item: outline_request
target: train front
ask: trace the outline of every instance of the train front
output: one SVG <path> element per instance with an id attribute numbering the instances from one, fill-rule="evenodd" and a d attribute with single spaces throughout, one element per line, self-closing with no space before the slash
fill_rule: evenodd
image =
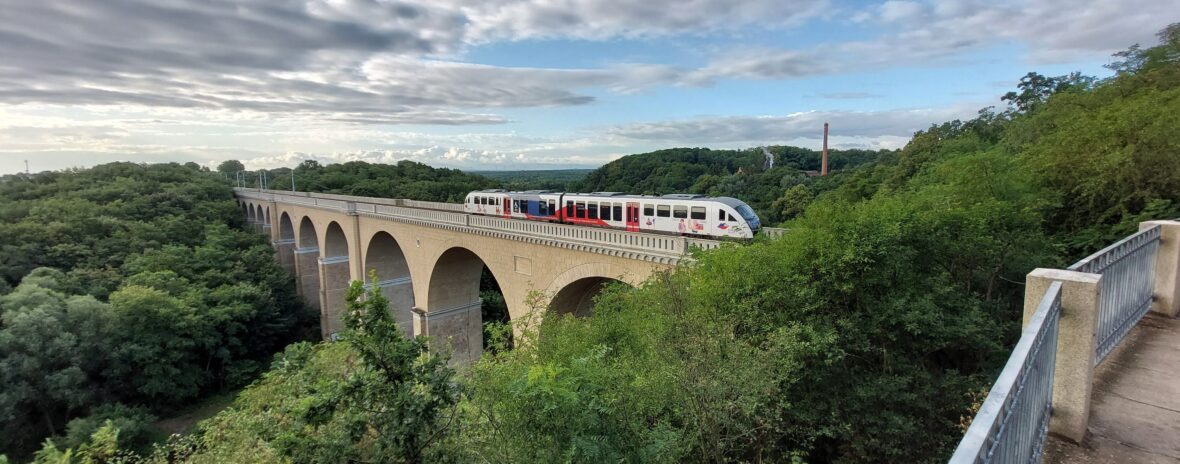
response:
<path id="1" fill-rule="evenodd" d="M 727 207 L 737 214 L 738 218 L 730 218 L 737 219 L 744 223 L 744 227 L 730 228 L 725 235 L 732 237 L 743 238 L 752 238 L 761 228 L 761 222 L 757 215 L 751 207 L 741 200 L 729 197 L 720 197 L 713 199 Z"/>

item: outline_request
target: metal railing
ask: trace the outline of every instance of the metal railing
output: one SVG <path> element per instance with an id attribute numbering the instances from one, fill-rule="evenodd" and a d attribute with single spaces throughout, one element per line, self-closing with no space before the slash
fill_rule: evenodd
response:
<path id="1" fill-rule="evenodd" d="M 1020 339 L 1000 375 L 995 382 L 949 462 L 953 464 L 984 463 L 1038 463 L 1044 448 L 1051 411 L 1053 382 L 1061 304 L 1061 282 L 1054 282 L 1048 288 L 1030 322 L 1023 330 Z"/>
<path id="2" fill-rule="evenodd" d="M 1153 300 L 1156 260 L 1160 242 L 1161 230 L 1159 226 L 1154 226 L 1130 236 L 1070 266 L 1068 270 L 1102 275 L 1099 294 L 1099 308 L 1096 351 L 1093 364 L 1098 365 L 1125 337 L 1134 326 L 1149 310 Z"/>

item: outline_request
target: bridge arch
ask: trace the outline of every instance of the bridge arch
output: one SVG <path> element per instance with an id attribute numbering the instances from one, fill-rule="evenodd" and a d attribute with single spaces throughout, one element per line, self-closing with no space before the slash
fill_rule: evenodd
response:
<path id="1" fill-rule="evenodd" d="M 570 314 L 580 317 L 590 315 L 593 308 L 593 299 L 607 286 L 613 283 L 623 283 L 634 287 L 638 282 L 632 274 L 626 270 L 607 263 L 594 262 L 576 266 L 556 276 L 544 292 L 552 297 L 547 306 L 548 312 L 558 314 Z"/>
<path id="2" fill-rule="evenodd" d="M 560 289 L 552 298 L 548 306 L 550 312 L 558 314 L 568 314 L 578 317 L 589 317 L 592 313 L 595 299 L 608 285 L 624 283 L 618 279 L 606 277 L 586 277 L 577 280 Z"/>
<path id="3" fill-rule="evenodd" d="M 256 220 L 260 225 L 264 225 L 268 222 L 262 205 L 256 205 L 256 211 L 255 216 Z"/>
<path id="4" fill-rule="evenodd" d="M 451 247 L 440 254 L 432 267 L 427 290 L 427 303 L 419 333 L 429 335 L 439 332 L 447 334 L 447 340 L 435 339 L 435 343 L 449 344 L 452 351 L 452 360 L 459 363 L 475 362 L 483 351 L 483 330 L 482 303 L 480 295 L 480 283 L 485 267 L 498 288 L 503 281 L 494 268 L 473 251 L 464 247 Z"/>
<path id="5" fill-rule="evenodd" d="M 243 204 L 243 208 L 247 221 L 252 223 L 255 222 L 255 211 L 254 207 L 252 203 L 247 202 Z"/>
<path id="6" fill-rule="evenodd" d="M 406 256 L 400 244 L 391 234 L 385 231 L 380 231 L 373 235 L 368 244 L 363 261 L 366 274 L 366 285 L 373 285 L 368 280 L 367 271 L 374 271 L 377 277 L 377 285 L 383 295 L 389 302 L 389 310 L 405 336 L 410 337 L 414 335 L 412 318 L 414 303 L 413 283 Z"/>
<path id="7" fill-rule="evenodd" d="M 289 214 L 284 210 L 280 215 L 280 221 L 279 240 L 288 240 L 295 241 L 295 234 L 294 227 Z"/>

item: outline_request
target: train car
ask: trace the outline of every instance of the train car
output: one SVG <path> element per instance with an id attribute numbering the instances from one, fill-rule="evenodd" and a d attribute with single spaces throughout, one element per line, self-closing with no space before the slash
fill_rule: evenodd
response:
<path id="1" fill-rule="evenodd" d="M 469 193 L 465 199 L 464 206 L 465 211 L 469 213 L 510 218 L 561 222 L 561 213 L 560 209 L 562 193 L 555 193 L 543 190 L 536 190 L 520 192 L 510 192 L 500 189 L 476 191 Z"/>
<path id="2" fill-rule="evenodd" d="M 617 192 L 571 193 L 543 191 L 508 192 L 503 190 L 483 190 L 469 193 L 465 201 L 465 210 L 469 213 L 520 219 L 537 220 L 595 227 L 613 228 L 636 232 L 645 232 L 716 238 L 751 238 L 761 227 L 760 221 L 748 205 L 734 198 L 684 194 L 657 196 L 624 195 Z"/>
<path id="3" fill-rule="evenodd" d="M 624 229 L 630 231 L 647 232 L 716 238 L 751 238 L 761 227 L 760 221 L 749 206 L 739 200 L 726 197 L 707 197 L 703 195 L 677 194 L 658 196 L 645 196 L 623 195 L 613 192 L 599 192 L 588 194 L 567 194 L 563 196 L 564 208 L 564 223 Z"/>

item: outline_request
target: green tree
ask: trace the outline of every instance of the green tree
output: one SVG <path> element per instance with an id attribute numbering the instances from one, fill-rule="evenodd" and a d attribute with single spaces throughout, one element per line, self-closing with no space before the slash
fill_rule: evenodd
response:
<path id="1" fill-rule="evenodd" d="M 388 301 L 380 293 L 377 277 L 373 272 L 371 289 L 367 291 L 361 281 L 353 282 L 347 294 L 347 310 L 342 338 L 357 352 L 361 364 L 348 377 L 332 383 L 329 388 L 312 398 L 303 420 L 313 426 L 330 426 L 341 423 L 351 432 L 347 450 L 339 450 L 339 441 L 325 447 L 326 441 L 322 436 L 305 437 L 306 441 L 291 443 L 287 451 L 296 460 L 338 460 L 345 456 L 364 461 L 417 463 L 437 460 L 430 458 L 432 446 L 447 438 L 450 412 L 459 399 L 460 389 L 454 382 L 454 373 L 444 357 L 428 352 L 425 338 L 406 339 L 388 309 Z"/>
<path id="2" fill-rule="evenodd" d="M 218 165 L 217 171 L 228 176 L 236 175 L 240 171 L 244 171 L 245 167 L 244 164 L 237 160 L 226 160 Z"/>
<path id="3" fill-rule="evenodd" d="M 801 214 L 814 199 L 814 194 L 806 185 L 800 184 L 787 189 L 780 198 L 775 201 L 772 206 L 773 210 L 777 213 L 780 220 L 787 220 L 792 219 Z"/>

